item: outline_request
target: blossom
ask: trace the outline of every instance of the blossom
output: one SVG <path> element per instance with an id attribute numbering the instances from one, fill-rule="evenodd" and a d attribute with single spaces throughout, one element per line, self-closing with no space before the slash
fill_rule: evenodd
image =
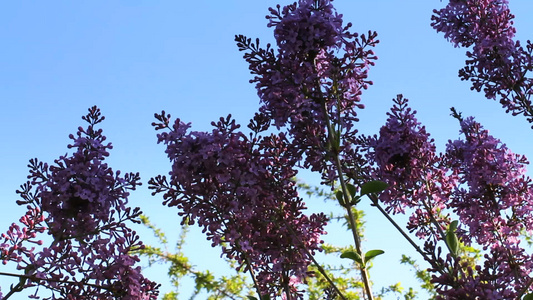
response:
<path id="1" fill-rule="evenodd" d="M 27 279 L 24 284 L 20 284 L 15 288 L 44 287 L 52 291 L 52 296 L 45 299 L 156 299 L 158 294 L 157 285 L 142 276 L 139 268 L 134 266 L 139 260 L 132 252 L 143 247 L 136 233 L 126 226 L 127 221 L 137 222 L 141 211 L 127 206 L 129 191 L 134 190 L 140 183 L 139 173 L 129 173 L 122 176 L 120 171 L 114 172 L 104 161 L 112 147 L 110 143 L 105 143 L 106 138 L 95 125 L 105 120 L 97 107 L 92 107 L 83 119 L 90 124 L 87 128 L 79 127 L 76 136 L 69 135 L 73 142 L 67 147 L 75 149 L 73 154 L 61 156 L 52 166 L 32 158 L 29 165 L 30 169 L 29 181 L 17 192 L 23 198 L 17 203 L 28 206 L 28 213 L 20 220 L 26 227 L 21 232 L 15 224 L 8 233 L 3 235 L 6 241 L 21 240 L 35 243 L 35 232 L 44 232 L 43 222 L 53 239 L 50 245 L 37 251 L 27 251 L 15 243 L 19 250 L 14 257 L 9 251 L 5 252 L 5 243 L 1 245 L 3 259 L 13 260 L 18 263 L 17 268 L 23 271 Z"/>
<path id="2" fill-rule="evenodd" d="M 14 223 L 10 226 L 7 232 L 1 235 L 3 241 L 0 245 L 0 258 L 5 266 L 10 261 L 21 263 L 26 257 L 30 257 L 34 255 L 35 250 L 34 246 L 43 244 L 42 240 L 37 239 L 37 235 L 45 231 L 47 229 L 43 225 L 45 218 L 41 211 L 38 207 L 27 206 L 28 210 L 24 216 L 19 219 L 21 225 Z M 31 248 L 26 245 L 28 243 L 33 244 Z"/>
<path id="3" fill-rule="evenodd" d="M 482 299 L 492 299 L 496 300 L 503 299 L 515 300 L 521 292 L 527 281 L 529 271 L 532 265 L 530 255 L 525 254 L 523 249 L 513 248 L 507 249 L 499 247 L 489 249 L 488 253 L 483 255 L 484 261 L 481 263 L 471 267 L 466 261 L 456 260 L 454 264 L 449 258 L 447 261 L 448 269 L 452 270 L 452 274 L 443 274 L 439 276 L 434 275 L 431 281 L 435 284 L 436 290 L 439 295 L 437 299 L 441 300 Z M 513 264 L 509 263 L 509 254 L 513 254 Z"/>
<path id="4" fill-rule="evenodd" d="M 507 0 L 483 0 L 479 1 L 467 0 L 451 0 L 447 6 L 440 10 L 434 10 L 434 15 L 432 17 L 432 25 L 438 32 L 443 31 L 446 38 L 453 42 L 456 46 L 469 47 L 473 45 L 480 47 L 489 47 L 505 45 L 512 47 L 514 46 L 512 39 L 516 31 L 513 25 L 513 20 L 514 16 L 510 12 Z"/>
<path id="5" fill-rule="evenodd" d="M 450 141 L 447 146 L 448 163 L 459 176 L 459 185 L 452 195 L 450 205 L 459 216 L 462 224 L 466 225 L 469 230 L 468 235 L 464 236 L 465 241 L 474 241 L 486 247 L 493 245 L 512 246 L 517 244 L 517 238 L 523 228 L 529 231 L 533 229 L 532 213 L 533 207 L 533 190 L 531 186 L 531 179 L 525 175 L 528 160 L 523 156 L 512 153 L 501 141 L 495 138 L 477 122 L 470 117 L 461 121 L 461 131 L 465 136 L 464 140 Z"/>
<path id="6" fill-rule="evenodd" d="M 506 0 L 452 0 L 446 7 L 440 10 L 435 10 L 432 19 L 432 26 L 439 32 L 444 32 L 444 36 L 457 46 L 466 47 L 473 47 L 466 54 L 468 59 L 464 68 L 459 71 L 460 79 L 472 81 L 472 90 L 483 91 L 488 99 L 494 99 L 499 97 L 499 101 L 506 110 L 514 115 L 524 114 L 529 122 L 533 122 L 533 111 L 530 97 L 533 91 L 533 80 L 526 76 L 528 71 L 532 69 L 532 59 L 533 45 L 528 41 L 525 49 L 519 41 L 513 41 L 516 30 L 513 25 L 513 16 L 510 11 Z"/>
<path id="7" fill-rule="evenodd" d="M 531 179 L 525 175 L 527 161 L 524 156 L 514 154 L 499 140 L 490 135 L 482 126 L 471 117 L 464 119 L 454 111 L 454 116 L 461 121 L 461 132 L 466 138 L 448 142 L 444 162 L 457 178 L 458 184 L 454 187 L 447 204 L 459 218 L 461 226 L 457 233 L 461 242 L 467 245 L 477 244 L 483 247 L 484 255 L 484 262 L 472 265 L 461 259 L 455 260 L 452 274 L 440 274 L 431 281 L 437 284 L 437 290 L 443 299 L 515 299 L 528 284 L 530 271 L 533 264 L 532 258 L 520 245 L 520 237 L 524 231 L 531 232 L 532 218 L 533 191 L 531 187 Z"/>
<path id="8" fill-rule="evenodd" d="M 263 294 L 274 295 L 288 283 L 291 277 L 303 280 L 307 275 L 307 267 L 310 262 L 309 254 L 320 250 L 320 239 L 327 218 L 322 214 L 314 214 L 307 216 L 302 213 L 305 208 L 303 201 L 298 195 L 293 177 L 297 174 L 294 168 L 295 161 L 287 151 L 287 140 L 283 134 L 251 139 L 238 130 L 239 126 L 229 116 L 214 123 L 212 132 L 188 131 L 191 126 L 176 119 L 171 128 L 169 117 L 163 113 L 155 116 L 162 122 L 153 124 L 159 129 L 170 129 L 158 134 L 158 141 L 167 145 L 166 152 L 172 163 L 169 181 L 163 175 L 149 181 L 155 193 L 164 192 L 164 204 L 178 209 L 183 222 L 198 223 L 214 246 L 222 246 L 223 255 L 235 260 L 255 277 Z"/>
<path id="9" fill-rule="evenodd" d="M 414 210 L 410 218 L 408 227 L 412 230 L 416 230 L 419 237 L 423 238 L 429 235 L 439 239 L 442 237 L 433 235 L 434 231 L 431 227 L 432 219 L 437 219 L 444 229 L 448 221 L 446 216 L 441 216 L 438 212 L 446 207 L 447 198 L 455 184 L 455 179 L 447 174 L 447 170 L 441 163 L 441 158 L 436 152 L 434 141 L 415 117 L 415 112 L 408 105 L 408 100 L 401 95 L 398 95 L 390 112 L 385 125 L 380 128 L 379 136 L 366 138 L 367 158 L 374 167 L 370 179 L 383 181 L 389 184 L 390 188 L 381 193 L 379 199 L 384 203 L 387 211 L 395 213 L 404 213 L 407 208 Z"/>
<path id="10" fill-rule="evenodd" d="M 351 24 L 343 25 L 342 16 L 335 11 L 330 0 L 301 0 L 294 4 L 270 9 L 269 26 L 273 28 L 278 48 L 276 52 L 268 43 L 266 49 L 260 48 L 258 39 L 255 43 L 243 36 L 235 37 L 240 51 L 246 51 L 244 56 L 254 77 L 250 82 L 255 83 L 261 102 L 260 112 L 269 117 L 278 129 L 286 126 L 291 140 L 290 151 L 296 155 L 305 157 L 303 166 L 324 174 L 326 181 L 332 181 L 336 176 L 330 160 L 323 158 L 331 156 L 331 141 L 333 133 L 327 126 L 331 126 L 347 137 L 355 135 L 356 131 L 352 124 L 357 121 L 357 109 L 361 109 L 360 96 L 362 92 L 371 82 L 367 80 L 368 69 L 376 58 L 372 50 L 366 49 L 377 44 L 375 31 L 361 36 L 349 31 Z"/>

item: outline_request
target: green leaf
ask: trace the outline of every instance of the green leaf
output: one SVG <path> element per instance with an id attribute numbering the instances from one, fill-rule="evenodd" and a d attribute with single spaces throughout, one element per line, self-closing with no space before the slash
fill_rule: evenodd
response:
<path id="1" fill-rule="evenodd" d="M 455 232 L 458 226 L 458 220 L 455 220 L 451 222 L 449 226 L 449 229 L 448 230 L 452 232 Z"/>
<path id="2" fill-rule="evenodd" d="M 250 300 L 258 300 L 256 297 L 252 296 L 248 296 L 246 297 Z"/>
<path id="3" fill-rule="evenodd" d="M 342 191 L 340 191 L 340 190 L 336 192 L 335 195 L 338 201 L 341 206 L 344 206 L 344 199 Z"/>
<path id="4" fill-rule="evenodd" d="M 448 246 L 450 251 L 453 256 L 456 256 L 459 250 L 459 241 L 455 231 L 448 231 L 446 234 L 446 243 Z"/>
<path id="5" fill-rule="evenodd" d="M 525 295 L 523 299 L 524 300 L 533 300 L 533 293 L 528 293 L 530 294 Z"/>
<path id="6" fill-rule="evenodd" d="M 370 250 L 365 253 L 365 263 L 368 263 L 368 261 L 379 255 L 383 254 L 385 252 L 382 250 Z"/>
<path id="7" fill-rule="evenodd" d="M 448 229 L 446 233 L 446 243 L 448 246 L 450 251 L 453 256 L 456 256 L 459 250 L 459 242 L 458 238 L 456 234 L 456 230 L 458 226 L 459 222 L 455 220 L 450 223 L 450 224 Z"/>
<path id="8" fill-rule="evenodd" d="M 373 193 L 378 193 L 386 189 L 389 185 L 386 183 L 381 181 L 375 180 L 376 181 L 372 181 L 364 183 L 361 187 L 361 196 Z"/>
<path id="9" fill-rule="evenodd" d="M 352 198 L 355 198 L 356 196 L 357 189 L 354 185 L 350 184 L 346 184 L 347 189 Z"/>
<path id="10" fill-rule="evenodd" d="M 357 205 L 361 200 L 361 198 L 357 196 L 355 197 L 353 197 L 351 202 L 349 203 L 353 206 Z"/>
<path id="11" fill-rule="evenodd" d="M 348 258 L 356 262 L 361 265 L 362 265 L 362 260 L 361 256 L 357 253 L 353 251 L 346 251 L 342 253 L 340 257 L 343 258 Z"/>

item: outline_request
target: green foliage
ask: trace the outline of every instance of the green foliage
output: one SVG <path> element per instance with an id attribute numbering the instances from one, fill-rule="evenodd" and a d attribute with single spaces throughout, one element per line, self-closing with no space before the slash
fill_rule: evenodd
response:
<path id="1" fill-rule="evenodd" d="M 456 257 L 459 251 L 460 244 L 457 235 L 455 231 L 456 231 L 458 225 L 458 221 L 456 220 L 452 222 L 451 221 L 449 228 L 446 233 L 446 243 L 451 253 L 454 257 Z"/>
<path id="2" fill-rule="evenodd" d="M 145 248 L 138 251 L 139 255 L 148 259 L 149 265 L 157 263 L 169 264 L 168 273 L 170 282 L 175 290 L 168 292 L 163 295 L 163 300 L 178 300 L 180 285 L 185 277 L 193 278 L 194 284 L 194 290 L 189 299 L 194 299 L 203 291 L 208 293 L 207 300 L 226 299 L 243 299 L 246 291 L 250 290 L 250 286 L 247 282 L 243 274 L 238 273 L 231 276 L 222 276 L 218 279 L 209 271 L 204 271 L 198 270 L 189 262 L 189 258 L 182 252 L 188 230 L 188 225 L 183 224 L 175 248 L 175 252 L 168 251 L 168 240 L 164 232 L 150 222 L 149 218 L 145 216 L 141 216 L 142 224 L 151 230 L 158 241 L 161 247 L 146 245 Z M 230 266 L 234 266 L 235 262 L 227 261 Z"/>
<path id="3" fill-rule="evenodd" d="M 347 258 L 352 260 L 358 264 L 362 265 L 363 263 L 361 256 L 358 253 L 354 251 L 346 251 L 342 253 L 340 257 L 343 258 Z"/>
<path id="4" fill-rule="evenodd" d="M 339 190 L 335 192 L 336 199 L 338 200 L 339 205 L 343 206 L 345 202 L 344 200 L 344 196 L 342 191 L 340 190 Z"/>
<path id="5" fill-rule="evenodd" d="M 312 186 L 298 179 L 299 178 L 294 178 L 296 183 L 297 183 L 297 187 L 300 192 L 302 192 L 309 197 L 315 197 L 319 199 L 323 199 L 325 203 L 326 202 L 331 200 L 335 200 L 335 195 L 333 192 L 325 190 L 322 186 Z"/>
<path id="6" fill-rule="evenodd" d="M 352 260 L 358 264 L 363 266 L 363 262 L 361 257 L 358 253 L 354 251 L 349 250 L 343 252 L 340 257 L 343 258 L 347 258 Z M 366 266 L 370 260 L 379 255 L 383 254 L 385 252 L 382 250 L 369 250 L 369 251 L 365 253 L 365 268 Z"/>
<path id="7" fill-rule="evenodd" d="M 139 254 L 148 259 L 149 264 L 162 263 L 169 265 L 168 275 L 174 290 L 164 293 L 162 300 L 179 300 L 179 290 L 185 276 L 194 280 L 194 290 L 189 299 L 196 299 L 201 292 L 207 292 L 207 300 L 239 299 L 259 300 L 255 291 L 247 280 L 247 274 L 238 273 L 234 275 L 217 277 L 211 272 L 198 270 L 194 267 L 182 249 L 188 232 L 188 225 L 182 226 L 174 251 L 168 251 L 168 240 L 164 232 L 151 223 L 147 216 L 142 216 L 141 220 L 144 225 L 151 230 L 158 241 L 158 245 L 147 245 L 144 249 L 139 250 Z M 331 279 L 347 300 L 357 300 L 364 299 L 363 292 L 363 287 L 358 270 L 362 261 L 361 257 L 355 250 L 353 246 L 334 246 L 326 243 L 322 245 L 324 255 L 333 263 L 322 266 L 325 273 Z M 309 269 L 310 276 L 300 288 L 304 289 L 306 297 L 310 300 L 335 299 L 336 292 L 317 266 L 312 265 Z M 391 295 L 399 299 L 411 300 L 416 298 L 416 293 L 412 287 L 406 289 L 398 282 L 380 290 L 375 300 L 390 299 Z M 298 187 L 301 193 L 313 198 L 317 198 L 337 203 L 337 196 L 334 192 L 311 186 L 298 180 Z M 436 295 L 428 273 L 418 267 L 412 259 L 404 256 L 402 263 L 411 265 L 415 270 L 416 277 L 422 282 L 421 287 L 429 292 L 433 300 Z M 364 211 L 351 207 L 359 233 L 363 237 L 364 227 Z M 330 212 L 330 221 L 342 222 L 341 224 L 347 231 L 351 230 L 346 214 L 336 215 Z M 382 250 L 369 250 L 364 254 L 367 269 L 371 268 L 373 258 L 384 253 Z M 384 186 L 374 182 L 359 193 L 364 196 L 363 192 L 375 193 Z M 356 187 L 348 184 L 347 189 L 353 199 L 358 198 Z M 474 253 L 466 247 L 460 243 L 459 253 Z M 235 261 L 225 260 L 231 268 L 237 269 Z M 340 258 L 350 258 L 346 263 Z"/>
<path id="8" fill-rule="evenodd" d="M 412 300 L 416 299 L 416 295 L 417 295 L 416 291 L 414 291 L 414 289 L 410 287 L 407 291 L 402 287 L 400 283 L 396 283 L 396 284 L 388 286 L 389 287 L 382 288 L 379 294 L 377 295 L 376 299 L 380 300 L 387 296 L 391 294 L 396 296 L 396 299 L 400 299 L 400 297 L 403 297 L 403 299 L 408 300 Z M 390 300 L 390 295 L 389 298 Z"/>
<path id="9" fill-rule="evenodd" d="M 375 257 L 380 255 L 384 253 L 384 251 L 382 250 L 370 250 L 365 253 L 365 263 L 367 263 L 372 259 Z"/>
<path id="10" fill-rule="evenodd" d="M 162 300 L 178 300 L 178 293 L 176 292 L 171 292 L 164 294 Z"/>
<path id="11" fill-rule="evenodd" d="M 415 276 L 421 283 L 421 288 L 427 291 L 430 296 L 429 300 L 436 299 L 437 293 L 436 295 L 435 286 L 431 282 L 431 276 L 427 270 L 423 269 L 417 264 L 415 260 L 408 256 L 402 255 L 400 262 L 401 264 L 410 265 L 415 272 Z"/>
<path id="12" fill-rule="evenodd" d="M 376 181 L 365 182 L 367 183 L 362 184 L 361 189 L 361 196 L 367 195 L 370 194 L 374 194 L 379 193 L 386 189 L 389 185 L 387 183 L 380 181 L 374 180 Z"/>
<path id="13" fill-rule="evenodd" d="M 338 263 L 324 266 L 326 272 L 345 297 L 347 300 L 354 300 L 365 299 L 362 293 L 363 287 L 358 271 L 358 267 L 360 256 L 355 250 L 353 246 L 337 246 L 326 243 L 322 245 L 323 253 L 329 258 L 328 261 L 333 260 L 332 257 L 341 258 L 345 257 L 350 259 L 348 264 L 343 263 L 344 259 L 338 260 Z M 307 280 L 305 294 L 309 300 L 338 299 L 332 297 L 336 294 L 325 278 L 318 270 L 315 266 L 311 266 L 310 271 L 315 275 Z M 386 288 L 382 289 L 375 299 L 390 299 L 391 295 L 402 297 L 407 300 L 416 299 L 416 291 L 411 287 L 404 289 L 399 282 Z M 336 203 L 337 194 L 338 192 L 342 195 L 342 191 L 333 192 L 325 192 L 299 181 L 299 189 L 310 197 L 322 199 Z M 357 227 L 362 238 L 363 237 L 364 229 L 364 212 L 353 207 L 351 208 L 354 215 Z M 351 229 L 346 215 L 335 215 L 331 212 L 330 219 L 332 221 L 342 222 L 343 227 L 348 231 Z M 368 250 L 365 255 L 368 270 L 372 267 L 372 259 L 377 256 L 384 253 L 382 250 Z M 349 191 L 354 198 L 357 189 L 352 185 L 347 185 Z"/>

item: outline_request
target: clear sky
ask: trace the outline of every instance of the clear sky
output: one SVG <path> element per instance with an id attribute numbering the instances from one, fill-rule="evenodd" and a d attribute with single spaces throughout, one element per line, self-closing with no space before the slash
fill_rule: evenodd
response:
<path id="1" fill-rule="evenodd" d="M 108 161 L 115 170 L 140 172 L 145 186 L 131 197 L 131 205 L 140 206 L 146 214 L 171 235 L 177 227 L 176 211 L 162 206 L 160 197 L 151 197 L 147 189 L 147 179 L 158 174 L 166 174 L 170 168 L 161 145 L 156 144 L 155 132 L 150 125 L 154 114 L 164 109 L 173 116 L 192 123 L 195 130 L 209 130 L 210 122 L 231 113 L 244 125 L 258 108 L 258 101 L 247 67 L 233 40 L 235 34 L 242 34 L 268 42 L 274 41 L 265 17 L 268 6 L 273 6 L 278 2 L 241 0 L 153 1 L 144 0 L 114 1 L 89 1 L 10 1 L 3 3 L 0 13 L 0 99 L 0 194 L 2 206 L 0 213 L 0 229 L 2 233 L 25 212 L 15 204 L 15 190 L 26 180 L 28 159 L 35 157 L 48 162 L 67 152 L 68 136 L 83 124 L 81 118 L 91 105 L 98 105 L 107 119 L 101 126 L 114 148 Z M 396 1 L 336 0 L 334 4 L 347 22 L 353 22 L 355 31 L 377 30 L 381 42 L 375 50 L 379 59 L 369 75 L 375 84 L 362 95 L 366 109 L 360 113 L 360 131 L 374 134 L 384 122 L 392 99 L 399 93 L 410 99 L 411 106 L 418 111 L 418 117 L 435 139 L 441 152 L 447 140 L 458 137 L 458 123 L 449 116 L 449 107 L 454 106 L 465 115 L 474 115 L 492 134 L 501 139 L 515 152 L 533 157 L 531 137 L 532 131 L 524 118 L 506 115 L 498 103 L 485 100 L 457 78 L 457 70 L 463 66 L 465 49 L 455 49 L 429 26 L 432 9 L 441 7 L 447 3 L 436 0 Z M 367 249 L 383 248 L 387 254 L 376 259 L 371 276 L 379 287 L 412 277 L 407 268 L 394 267 L 402 253 L 410 251 L 408 244 L 398 239 L 394 231 L 379 214 L 368 207 Z M 510 1 L 520 39 L 527 40 L 533 28 L 533 0 Z M 208 268 L 217 262 L 218 250 L 210 251 L 203 237 L 193 232 L 188 248 L 193 262 L 200 268 Z M 330 231 L 329 241 L 344 241 L 344 232 Z M 314 209 L 320 208 L 322 201 L 314 199 L 308 204 Z M 141 230 L 148 242 L 151 237 Z M 304 180 L 316 182 L 313 177 Z"/>

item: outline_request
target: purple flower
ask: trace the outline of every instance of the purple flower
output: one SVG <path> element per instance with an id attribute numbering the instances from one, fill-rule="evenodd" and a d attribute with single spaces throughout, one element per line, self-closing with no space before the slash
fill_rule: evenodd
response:
<path id="1" fill-rule="evenodd" d="M 1 235 L 3 241 L 0 245 L 0 258 L 5 266 L 10 260 L 17 263 L 21 263 L 28 257 L 34 257 L 35 246 L 43 244 L 43 241 L 36 239 L 37 235 L 45 231 L 46 229 L 43 225 L 45 218 L 40 209 L 37 207 L 27 206 L 28 212 L 19 220 L 22 226 L 14 223 L 10 226 L 7 232 Z M 27 243 L 33 244 L 31 248 L 27 247 Z"/>
<path id="2" fill-rule="evenodd" d="M 531 187 L 531 179 L 525 175 L 526 157 L 514 154 L 499 140 L 490 135 L 483 127 L 472 118 L 463 119 L 454 110 L 454 116 L 461 120 L 461 131 L 466 138 L 448 142 L 445 162 L 458 180 L 458 184 L 454 189 L 447 204 L 459 218 L 461 225 L 457 233 L 461 242 L 467 245 L 477 244 L 483 248 L 484 258 L 482 264 L 476 265 L 460 259 L 454 262 L 451 275 L 447 273 L 434 276 L 433 280 L 442 299 L 516 299 L 528 283 L 533 261 L 532 257 L 519 244 L 523 231 L 530 232 L 532 227 L 533 191 Z M 447 262 L 451 262 L 449 255 Z"/>
<path id="3" fill-rule="evenodd" d="M 358 120 L 356 110 L 363 108 L 359 98 L 362 92 L 371 82 L 367 80 L 368 69 L 376 58 L 371 50 L 365 49 L 377 45 L 376 34 L 370 31 L 367 36 L 348 32 L 351 24 L 343 26 L 342 15 L 336 13 L 330 0 L 302 0 L 291 5 L 270 9 L 269 26 L 273 27 L 278 49 L 276 53 L 269 44 L 265 49 L 260 48 L 258 39 L 255 43 L 243 36 L 236 36 L 239 49 L 246 52 L 244 57 L 250 65 L 251 73 L 256 76 L 250 81 L 255 83 L 261 102 L 260 113 L 270 118 L 277 128 L 286 126 L 292 142 L 289 150 L 296 156 L 304 156 L 304 167 L 323 173 L 326 181 L 332 181 L 336 177 L 331 160 L 324 157 L 332 157 L 329 124 L 344 136 L 354 136 L 356 131 L 353 125 Z"/>
<path id="4" fill-rule="evenodd" d="M 387 211 L 395 213 L 404 213 L 407 208 L 414 210 L 410 218 L 408 228 L 415 230 L 420 238 L 424 238 L 429 235 L 440 240 L 440 236 L 435 236 L 435 231 L 432 227 L 432 219 L 436 219 L 444 229 L 449 221 L 446 216 L 440 214 L 439 212 L 446 207 L 447 200 L 455 183 L 455 178 L 448 176 L 446 168 L 442 165 L 440 156 L 436 154 L 434 142 L 421 124 L 416 120 L 415 113 L 408 105 L 408 100 L 401 95 L 397 95 L 386 123 L 380 130 L 379 136 L 370 137 L 365 141 L 368 153 L 367 158 L 371 163 L 376 164 L 370 177 L 387 183 L 391 186 L 380 195 L 380 200 L 385 204 Z"/>
<path id="5" fill-rule="evenodd" d="M 44 287 L 52 291 L 52 299 L 156 299 L 158 294 L 157 285 L 142 276 L 138 267 L 134 266 L 138 259 L 132 252 L 143 247 L 136 233 L 126 226 L 127 221 L 138 222 L 137 218 L 141 213 L 138 208 L 132 209 L 126 205 L 130 190 L 134 190 L 139 183 L 139 175 L 132 173 L 121 176 L 120 171 L 114 172 L 104 161 L 112 144 L 105 144 L 101 129 L 96 129 L 95 125 L 104 120 L 98 108 L 92 107 L 83 119 L 90 124 L 87 128 L 79 127 L 77 134 L 69 136 L 74 142 L 68 147 L 76 149 L 73 154 L 62 156 L 52 166 L 33 159 L 29 163 L 30 171 L 29 180 L 18 192 L 22 199 L 17 202 L 28 206 L 28 213 L 20 220 L 26 227 L 21 230 L 14 224 L 4 236 L 5 243 L 1 245 L 3 259 L 18 262 L 18 270 L 24 270 L 24 275 L 28 276 L 26 283 L 16 288 L 24 288 L 36 286 Z M 52 244 L 37 251 L 20 246 L 19 241 L 34 242 L 35 234 L 45 230 L 41 223 L 46 223 L 48 232 L 53 238 Z M 10 248 L 5 245 L 10 243 L 15 246 Z M 11 251 L 17 246 L 17 251 Z"/>
<path id="6" fill-rule="evenodd" d="M 510 13 L 507 0 L 451 0 L 447 6 L 440 10 L 434 10 L 434 15 L 432 17 L 432 26 L 439 32 L 444 32 L 445 37 L 457 46 L 468 47 L 475 45 L 482 48 L 490 48 L 494 46 L 507 46 L 507 50 L 514 46 L 512 39 L 516 31 L 513 25 L 513 20 L 514 16 Z"/>
<path id="7" fill-rule="evenodd" d="M 461 121 L 461 131 L 466 136 L 464 140 L 449 141 L 447 148 L 447 154 L 450 166 L 459 177 L 459 185 L 452 195 L 450 205 L 458 215 L 462 224 L 467 225 L 468 233 L 462 238 L 466 242 L 474 241 L 486 248 L 494 245 L 510 247 L 517 245 L 519 236 L 522 229 L 529 231 L 533 229 L 533 191 L 531 187 L 531 179 L 525 175 L 528 162 L 524 156 L 514 154 L 499 140 L 493 137 L 478 123 L 471 118 L 467 118 Z"/>
<path id="8" fill-rule="evenodd" d="M 524 254 L 524 249 L 495 247 L 490 249 L 483 257 L 484 261 L 482 264 L 473 266 L 465 261 L 457 260 L 454 264 L 449 258 L 447 261 L 448 269 L 452 271 L 452 274 L 443 274 L 439 276 L 433 276 L 432 281 L 436 286 L 436 290 L 439 295 L 436 299 L 446 300 L 453 299 L 457 300 L 468 299 L 489 299 L 498 300 L 502 299 L 515 300 L 525 285 L 527 277 L 532 265 L 530 255 Z M 509 254 L 513 254 L 513 259 L 512 263 L 509 262 Z"/>
<path id="9" fill-rule="evenodd" d="M 171 130 L 158 134 L 158 141 L 167 145 L 166 152 L 172 163 L 169 181 L 163 175 L 149 181 L 155 193 L 164 192 L 164 204 L 179 209 L 178 214 L 183 217 L 182 222 L 195 223 L 202 227 L 213 246 L 222 246 L 223 254 L 229 258 L 236 259 L 241 266 L 254 275 L 263 294 L 275 295 L 278 289 L 288 284 L 291 277 L 302 279 L 307 276 L 307 267 L 310 262 L 307 251 L 313 253 L 320 250 L 321 236 L 327 218 L 322 214 L 306 216 L 301 212 L 306 208 L 298 195 L 293 177 L 297 174 L 294 169 L 295 159 L 287 152 L 288 142 L 283 134 L 250 139 L 238 130 L 239 126 L 229 117 L 211 125 L 215 126 L 212 132 L 187 132 L 190 126 L 177 119 L 170 128 L 170 116 L 163 113 L 155 116 L 162 122 L 153 124 L 159 129 L 167 128 Z"/>
<path id="10" fill-rule="evenodd" d="M 528 40 L 525 50 L 519 42 L 513 40 L 516 30 L 513 26 L 513 16 L 510 12 L 507 0 L 452 0 L 444 9 L 434 11 L 432 26 L 439 32 L 444 32 L 445 38 L 449 39 L 455 46 L 472 47 L 466 54 L 468 59 L 464 68 L 459 71 L 460 79 L 472 81 L 472 90 L 479 91 L 483 90 L 487 98 L 492 99 L 499 97 L 499 101 L 506 110 L 514 115 L 524 114 L 529 122 L 533 122 L 533 110 L 531 102 L 531 97 L 533 89 L 533 80 L 525 75 L 533 68 L 532 56 L 533 46 Z"/>

